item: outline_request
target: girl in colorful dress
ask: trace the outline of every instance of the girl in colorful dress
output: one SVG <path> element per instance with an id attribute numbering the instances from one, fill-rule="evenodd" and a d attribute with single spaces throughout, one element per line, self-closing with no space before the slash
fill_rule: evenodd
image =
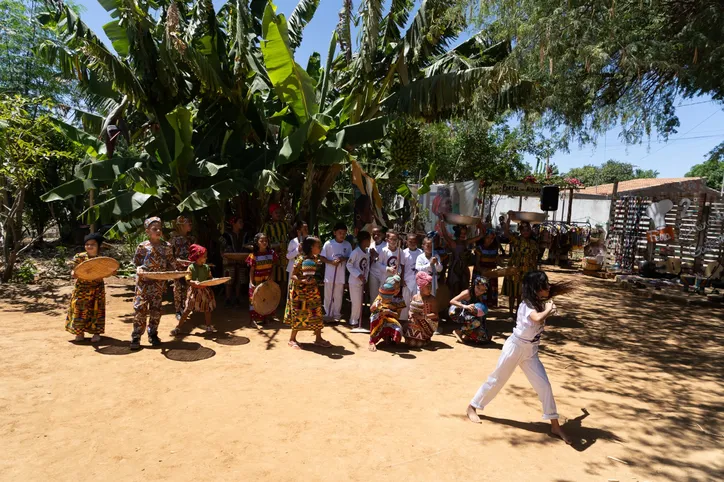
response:
<path id="1" fill-rule="evenodd" d="M 314 237 L 307 237 L 302 241 L 301 248 L 302 254 L 296 258 L 291 276 L 291 280 L 289 298 L 287 303 L 290 308 L 284 322 L 291 326 L 291 334 L 288 345 L 296 350 L 301 349 L 296 339 L 298 331 L 313 331 L 316 337 L 314 344 L 323 347 L 330 347 L 330 343 L 322 338 L 321 333 L 323 326 L 323 313 L 322 301 L 316 277 L 318 258 L 322 248 L 321 241 Z"/>
<path id="2" fill-rule="evenodd" d="M 133 325 L 132 339 L 130 347 L 133 351 L 141 348 L 140 343 L 141 337 L 145 330 L 148 318 L 148 338 L 152 346 L 161 346 L 161 341 L 158 336 L 158 327 L 160 323 L 162 298 L 167 285 L 166 281 L 151 280 L 139 275 L 145 272 L 156 272 L 171 271 L 175 269 L 177 264 L 170 244 L 162 240 L 162 223 L 159 217 L 150 217 L 143 222 L 149 239 L 139 244 L 133 262 L 137 269 L 137 278 L 135 296 L 133 305 L 135 313 Z"/>
<path id="3" fill-rule="evenodd" d="M 84 341 L 84 333 L 92 334 L 91 342 L 96 343 L 100 341 L 100 335 L 104 333 L 105 323 L 105 288 L 103 279 L 95 280 L 86 280 L 78 279 L 75 274 L 75 268 L 83 262 L 98 256 L 104 238 L 98 233 L 86 235 L 84 241 L 85 252 L 76 254 L 73 259 L 74 267 L 70 276 L 76 280 L 66 320 L 65 330 L 76 336 L 75 341 Z"/>
<path id="4" fill-rule="evenodd" d="M 171 336 L 177 336 L 181 334 L 181 327 L 183 324 L 193 312 L 200 312 L 204 313 L 205 319 L 205 329 L 207 333 L 213 332 L 214 328 L 211 324 L 211 313 L 215 309 L 216 305 L 214 293 L 210 288 L 199 286 L 199 283 L 213 278 L 210 268 L 206 263 L 207 259 L 207 249 L 197 244 L 193 244 L 188 248 L 189 253 L 188 258 L 192 263 L 187 270 L 187 274 L 185 278 L 189 285 L 186 300 L 186 305 L 183 313 L 176 328 L 171 331 Z"/>
<path id="5" fill-rule="evenodd" d="M 541 271 L 531 271 L 524 276 L 522 284 L 523 300 L 518 309 L 516 325 L 512 335 L 505 342 L 496 368 L 472 399 L 467 409 L 468 418 L 473 422 L 480 423 L 480 418 L 475 410 L 483 410 L 494 398 L 509 379 L 517 366 L 521 368 L 538 395 L 543 407 L 543 419 L 551 421 L 551 433 L 558 436 L 568 444 L 572 443 L 557 422 L 559 417 L 552 391 L 545 369 L 538 356 L 538 348 L 541 335 L 544 330 L 546 319 L 557 311 L 553 301 L 543 301 L 550 296 L 550 286 L 546 274 Z"/>
<path id="6" fill-rule="evenodd" d="M 256 288 L 262 283 L 271 279 L 273 274 L 273 268 L 278 261 L 278 257 L 275 251 L 269 248 L 269 240 L 266 234 L 262 233 L 258 233 L 254 238 L 253 247 L 253 252 L 247 257 L 247 264 L 250 270 L 249 299 L 249 306 L 250 318 L 255 325 L 262 325 L 266 320 L 267 316 L 257 313 L 254 309 L 252 302 L 253 295 Z"/>
<path id="7" fill-rule="evenodd" d="M 452 320 L 463 324 L 462 328 L 454 330 L 453 333 L 460 343 L 464 343 L 469 342 L 482 344 L 490 342 L 491 338 L 487 329 L 485 317 L 488 311 L 488 307 L 484 304 L 488 281 L 486 277 L 476 276 L 470 288 L 462 292 L 450 302 L 451 305 L 449 313 Z"/>
<path id="8" fill-rule="evenodd" d="M 195 239 L 189 235 L 193 227 L 190 219 L 184 216 L 178 216 L 176 220 L 176 233 L 171 237 L 170 242 L 174 253 L 174 257 L 178 260 L 184 260 L 188 258 L 189 254 L 189 246 L 195 242 Z M 177 320 L 180 320 L 183 312 L 186 299 L 187 287 L 186 279 L 175 279 L 173 283 L 174 302 Z"/>
<path id="9" fill-rule="evenodd" d="M 400 342 L 402 338 L 402 327 L 399 321 L 400 314 L 405 305 L 400 291 L 401 279 L 399 275 L 395 275 L 387 278 L 382 287 L 380 287 L 378 296 L 371 306 L 370 333 L 369 350 L 373 352 L 378 351 L 376 346 L 379 341 L 384 340 L 394 343 Z"/>
<path id="10" fill-rule="evenodd" d="M 409 321 L 404 330 L 405 342 L 412 347 L 421 347 L 427 344 L 431 339 L 437 328 L 439 320 L 438 315 L 438 309 L 436 299 L 432 294 L 432 276 L 423 271 L 416 274 L 416 283 L 419 291 L 412 298 L 409 310 Z"/>
<path id="11" fill-rule="evenodd" d="M 520 305 L 522 294 L 522 280 L 526 273 L 537 269 L 538 261 L 538 248 L 537 241 L 532 236 L 532 229 L 530 223 L 523 221 L 519 224 L 519 234 L 511 234 L 509 229 L 512 210 L 508 212 L 508 218 L 504 227 L 504 235 L 509 238 L 511 247 L 511 257 L 510 266 L 516 268 L 516 273 L 510 276 L 506 276 L 504 280 L 503 294 L 508 296 L 509 300 L 509 312 L 512 318 L 514 307 Z"/>
<path id="12" fill-rule="evenodd" d="M 491 228 L 487 228 L 484 237 L 478 245 L 477 249 L 479 257 L 477 269 L 481 275 L 484 275 L 483 271 L 488 270 L 496 269 L 498 265 L 498 253 L 500 246 L 496 232 Z M 498 304 L 498 280 L 497 276 L 492 276 L 488 282 L 488 290 L 486 294 L 486 305 L 490 308 L 497 308 Z"/>

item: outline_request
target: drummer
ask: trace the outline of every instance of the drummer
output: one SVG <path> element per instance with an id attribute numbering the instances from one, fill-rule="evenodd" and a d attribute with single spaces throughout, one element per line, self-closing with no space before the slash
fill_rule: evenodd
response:
<path id="1" fill-rule="evenodd" d="M 244 226 L 243 220 L 237 216 L 233 216 L 228 219 L 228 227 L 220 238 L 219 241 L 223 262 L 223 276 L 232 278 L 229 282 L 225 284 L 225 289 L 226 299 L 225 306 L 230 307 L 234 305 L 241 306 L 241 295 L 243 286 L 248 285 L 249 281 L 248 269 L 244 261 L 239 259 L 230 259 L 223 255 L 226 254 L 242 253 L 249 250 L 244 248 L 245 240 L 245 233 L 241 232 Z"/>
<path id="2" fill-rule="evenodd" d="M 269 205 L 269 210 L 270 220 L 262 226 L 261 232 L 266 235 L 271 249 L 277 252 L 281 252 L 286 248 L 289 241 L 289 228 L 288 224 L 284 219 L 284 212 L 279 204 L 274 203 Z M 274 264 L 273 271 L 273 280 L 277 282 L 280 286 L 287 286 L 286 278 L 287 274 L 286 269 L 287 267 L 285 258 L 281 258 Z"/>

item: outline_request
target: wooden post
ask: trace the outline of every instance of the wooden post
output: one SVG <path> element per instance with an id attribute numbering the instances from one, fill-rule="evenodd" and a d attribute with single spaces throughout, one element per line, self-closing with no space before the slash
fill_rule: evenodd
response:
<path id="1" fill-rule="evenodd" d="M 574 191 L 572 187 L 569 190 L 569 204 L 567 216 L 567 223 L 570 224 L 571 222 L 572 213 L 573 195 Z"/>
<path id="2" fill-rule="evenodd" d="M 523 196 L 521 196 L 523 195 L 519 196 L 519 204 L 518 211 L 521 211 L 522 209 L 522 204 Z"/>
<path id="3" fill-rule="evenodd" d="M 607 231 L 610 231 L 615 225 L 615 219 L 614 219 L 616 207 L 617 200 L 618 186 L 618 180 L 613 183 L 612 197 L 611 195 L 611 202 L 609 210 L 609 218 L 608 223 L 609 225 Z"/>

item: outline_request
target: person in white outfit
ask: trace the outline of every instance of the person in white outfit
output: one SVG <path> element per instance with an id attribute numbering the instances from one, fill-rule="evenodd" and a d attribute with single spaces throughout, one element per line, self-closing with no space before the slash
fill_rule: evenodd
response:
<path id="1" fill-rule="evenodd" d="M 422 254 L 416 258 L 416 264 L 415 268 L 417 272 L 421 271 L 426 272 L 432 276 L 438 277 L 443 270 L 443 266 L 438 256 L 432 252 L 432 240 L 427 237 L 423 239 L 422 246 Z"/>
<path id="2" fill-rule="evenodd" d="M 369 250 L 370 258 L 369 291 L 371 305 L 379 294 L 379 289 L 386 279 L 385 266 L 378 264 L 379 255 L 387 245 L 383 228 L 379 227 L 375 227 L 372 231 L 372 243 Z"/>
<path id="3" fill-rule="evenodd" d="M 546 274 L 541 271 L 530 271 L 523 277 L 522 295 L 523 299 L 518 309 L 516 325 L 511 336 L 505 342 L 496 368 L 484 384 L 480 387 L 467 408 L 467 415 L 472 422 L 480 423 L 480 418 L 477 413 L 478 409 L 482 410 L 490 403 L 510 378 L 516 367 L 520 366 L 539 397 L 543 407 L 543 419 L 551 421 L 551 433 L 558 436 L 568 444 L 572 443 L 560 426 L 558 421 L 559 417 L 552 391 L 545 369 L 538 356 L 538 348 L 541 335 L 545 327 L 545 319 L 556 311 L 553 301 L 543 301 L 550 294 L 550 286 Z"/>
<path id="4" fill-rule="evenodd" d="M 300 247 L 302 242 L 308 235 L 308 224 L 302 221 L 297 221 L 293 227 L 296 237 L 291 240 L 288 244 L 286 258 L 288 261 L 287 272 L 289 273 L 288 280 L 290 284 L 294 265 L 294 261 L 301 253 Z"/>
<path id="5" fill-rule="evenodd" d="M 327 319 L 338 320 L 341 318 L 341 310 L 344 292 L 345 274 L 345 264 L 351 254 L 352 250 L 350 243 L 345 240 L 347 233 L 347 229 L 344 223 L 337 223 L 334 227 L 334 239 L 326 242 L 323 247 L 320 257 L 325 264 L 325 278 L 324 307 Z"/>
<path id="6" fill-rule="evenodd" d="M 351 306 L 351 311 L 349 324 L 354 327 L 358 326 L 361 322 L 364 292 L 365 285 L 369 276 L 369 255 L 367 251 L 371 241 L 371 237 L 369 233 L 365 231 L 360 231 L 357 237 L 358 246 L 355 248 L 347 262 L 347 269 L 349 272 L 349 286 Z"/>
<path id="7" fill-rule="evenodd" d="M 407 321 L 409 312 L 410 303 L 413 297 L 418 291 L 416 279 L 417 270 L 416 263 L 418 258 L 423 252 L 418 247 L 417 237 L 414 233 L 407 234 L 407 248 L 403 250 L 401 263 L 402 267 L 402 277 L 404 282 L 402 292 L 406 306 L 402 311 L 400 317 L 400 321 Z"/>

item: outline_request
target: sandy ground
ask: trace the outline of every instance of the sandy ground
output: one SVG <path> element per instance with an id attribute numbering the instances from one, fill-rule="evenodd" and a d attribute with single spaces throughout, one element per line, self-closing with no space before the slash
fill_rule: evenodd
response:
<path id="1" fill-rule="evenodd" d="M 481 349 L 458 344 L 451 335 L 438 336 L 431 348 L 420 350 L 397 348 L 368 353 L 365 335 L 353 334 L 343 325 L 325 328 L 325 335 L 336 347 L 326 350 L 307 344 L 301 353 L 287 348 L 288 330 L 277 322 L 260 331 L 250 327 L 245 311 L 218 309 L 214 316 L 215 325 L 233 336 L 203 337 L 200 330 L 176 343 L 166 335 L 175 323 L 170 305 L 160 322 L 165 348 L 129 353 L 132 287 L 122 280 L 108 279 L 108 326 L 101 344 L 74 344 L 63 328 L 70 287 L 59 284 L 45 288 L 0 286 L 0 311 L 4 336 L 0 340 L 0 479 L 18 481 L 45 480 L 291 480 L 328 481 L 409 480 L 584 481 L 639 480 L 685 481 L 722 480 L 724 473 L 724 362 L 724 312 L 645 300 L 614 288 L 610 281 L 553 272 L 552 280 L 575 279 L 580 290 L 557 301 L 562 315 L 551 320 L 542 341 L 541 357 L 551 380 L 564 427 L 578 441 L 572 448 L 548 435 L 537 397 L 520 370 L 486 410 L 480 426 L 465 420 L 467 402 L 495 365 L 503 342 L 513 328 L 502 311 L 491 315 L 496 345 Z M 299 341 L 312 342 L 311 334 L 302 334 Z"/>

